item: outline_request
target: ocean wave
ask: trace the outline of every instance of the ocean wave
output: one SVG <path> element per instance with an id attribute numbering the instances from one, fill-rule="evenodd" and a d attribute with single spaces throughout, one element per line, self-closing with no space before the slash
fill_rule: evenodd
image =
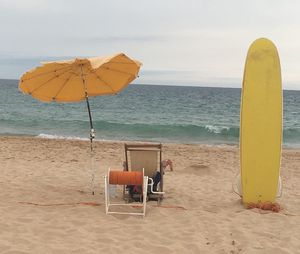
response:
<path id="1" fill-rule="evenodd" d="M 36 137 L 40 138 L 51 139 L 57 139 L 72 140 L 81 140 L 85 141 L 89 140 L 88 138 L 84 138 L 75 136 L 65 136 L 55 135 L 40 133 L 42 134 L 37 135 Z"/>
<path id="2" fill-rule="evenodd" d="M 285 128 L 283 134 L 283 138 L 284 142 L 289 143 L 300 143 L 300 128 L 296 128 L 298 127 L 294 128 Z"/>
<path id="3" fill-rule="evenodd" d="M 204 126 L 185 124 L 158 124 L 136 123 L 122 123 L 100 120 L 96 120 L 93 122 L 97 137 L 101 137 L 101 139 L 142 140 L 146 139 L 151 140 L 182 141 L 197 141 L 214 139 L 238 141 L 239 133 L 239 127 L 234 127 L 211 125 L 202 125 Z M 67 120 L 53 121 L 43 121 L 41 120 L 33 123 L 28 120 L 24 121 L 16 120 L 18 121 L 9 120 L 4 122 L 0 128 L 0 134 L 8 133 L 15 134 L 28 134 L 43 138 L 56 139 L 82 139 L 89 135 L 89 121 L 71 121 Z"/>
<path id="4" fill-rule="evenodd" d="M 226 127 L 222 126 L 206 125 L 205 124 L 205 129 L 206 129 L 210 132 L 212 133 L 219 134 L 225 131 L 227 131 L 231 128 L 224 126 Z"/>
<path id="5" fill-rule="evenodd" d="M 200 125 L 176 124 L 170 124 L 166 125 L 158 124 L 132 123 L 115 123 L 103 121 L 95 121 L 94 126 L 96 130 L 100 133 L 110 138 L 117 137 L 122 139 L 131 138 L 141 138 L 154 139 L 156 140 L 160 138 L 165 140 L 190 141 L 200 141 L 213 139 L 214 140 L 237 141 L 239 136 L 239 128 L 237 127 L 220 126 L 208 125 L 198 126 Z"/>
<path id="6" fill-rule="evenodd" d="M 131 140 L 171 142 L 180 142 L 195 143 L 199 142 L 212 143 L 238 143 L 239 139 L 239 126 L 229 126 L 213 124 L 194 125 L 192 124 L 169 124 L 131 123 L 124 123 L 100 120 L 93 121 L 96 132 L 96 138 L 100 140 Z M 45 120 L 35 120 L 31 122 L 28 118 L 26 121 L 19 120 L 9 120 L 1 121 L 0 131 L 0 135 L 25 135 L 36 136 L 41 138 L 56 139 L 66 139 L 89 140 L 89 122 L 81 120 L 57 120 L 53 121 Z M 300 143 L 300 128 L 285 128 L 283 134 L 283 139 L 284 143 Z"/>

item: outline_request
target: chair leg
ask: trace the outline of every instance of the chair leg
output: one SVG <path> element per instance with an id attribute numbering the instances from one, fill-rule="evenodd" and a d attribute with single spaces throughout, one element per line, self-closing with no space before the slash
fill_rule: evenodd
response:
<path id="1" fill-rule="evenodd" d="M 105 204 L 106 214 L 108 213 L 109 205 L 109 191 L 107 179 L 107 176 L 104 177 L 105 185 Z"/>
<path id="2" fill-rule="evenodd" d="M 144 176 L 144 180 L 143 193 L 143 216 L 145 216 L 146 212 L 146 207 L 147 197 L 148 181 L 148 177 L 146 176 Z"/>

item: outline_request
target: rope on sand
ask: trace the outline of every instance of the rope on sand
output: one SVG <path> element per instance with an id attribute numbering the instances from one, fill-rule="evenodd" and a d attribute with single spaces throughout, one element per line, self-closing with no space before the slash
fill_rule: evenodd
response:
<path id="1" fill-rule="evenodd" d="M 38 206 L 42 206 L 46 207 L 53 206 L 73 206 L 77 205 L 94 206 L 99 206 L 103 205 L 101 203 L 89 202 L 84 202 L 68 203 L 62 203 L 46 204 L 42 204 L 30 202 L 19 202 L 17 203 L 24 204 Z"/>
<path id="2" fill-rule="evenodd" d="M 67 203 L 63 203 L 45 204 L 29 202 L 23 202 L 21 201 L 17 203 L 23 204 L 30 205 L 47 207 L 56 206 L 74 206 L 78 205 L 93 206 L 100 206 L 104 204 L 92 202 L 83 202 Z M 187 209 L 181 206 L 171 205 L 149 205 L 152 207 L 163 208 L 167 208 L 183 210 L 187 210 Z M 132 206 L 133 208 L 136 207 L 134 204 Z"/>
<path id="3" fill-rule="evenodd" d="M 169 208 L 183 210 L 188 210 L 186 208 L 182 206 L 170 205 L 151 205 L 152 207 L 165 208 Z"/>

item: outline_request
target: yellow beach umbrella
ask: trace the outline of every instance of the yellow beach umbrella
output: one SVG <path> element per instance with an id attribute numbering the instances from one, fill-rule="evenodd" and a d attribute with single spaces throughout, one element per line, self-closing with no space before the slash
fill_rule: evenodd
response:
<path id="1" fill-rule="evenodd" d="M 82 58 L 75 58 L 77 59 L 42 63 L 42 65 L 23 74 L 19 83 L 19 89 L 24 93 L 44 102 L 76 102 L 86 100 L 89 115 L 90 125 L 91 154 L 93 154 L 93 139 L 95 136 L 88 97 L 93 96 L 116 94 L 124 88 L 137 77 L 141 64 L 140 62 L 132 59 L 122 53 L 106 57 Z"/>
<path id="2" fill-rule="evenodd" d="M 86 100 L 90 119 L 91 135 L 90 134 L 91 144 L 94 137 L 94 132 L 88 97 L 101 95 L 116 94 L 124 88 L 137 77 L 141 64 L 141 62 L 131 59 L 122 53 L 107 57 L 81 58 L 76 59 L 42 63 L 42 65 L 23 74 L 19 83 L 19 89 L 24 93 L 44 102 L 76 102 Z"/>

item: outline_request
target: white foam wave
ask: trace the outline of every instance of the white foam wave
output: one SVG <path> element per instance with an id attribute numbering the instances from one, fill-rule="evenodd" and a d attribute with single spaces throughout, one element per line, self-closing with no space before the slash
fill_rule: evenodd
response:
<path id="1" fill-rule="evenodd" d="M 88 138 L 84 138 L 73 136 L 62 136 L 58 135 L 44 134 L 42 133 L 37 136 L 38 138 L 53 139 L 58 139 L 73 140 L 81 140 L 85 141 L 89 140 Z"/>
<path id="2" fill-rule="evenodd" d="M 229 130 L 229 127 L 223 126 L 222 126 L 206 125 L 205 128 L 205 130 L 206 128 L 209 132 L 218 134 L 222 132 L 222 130 Z"/>

